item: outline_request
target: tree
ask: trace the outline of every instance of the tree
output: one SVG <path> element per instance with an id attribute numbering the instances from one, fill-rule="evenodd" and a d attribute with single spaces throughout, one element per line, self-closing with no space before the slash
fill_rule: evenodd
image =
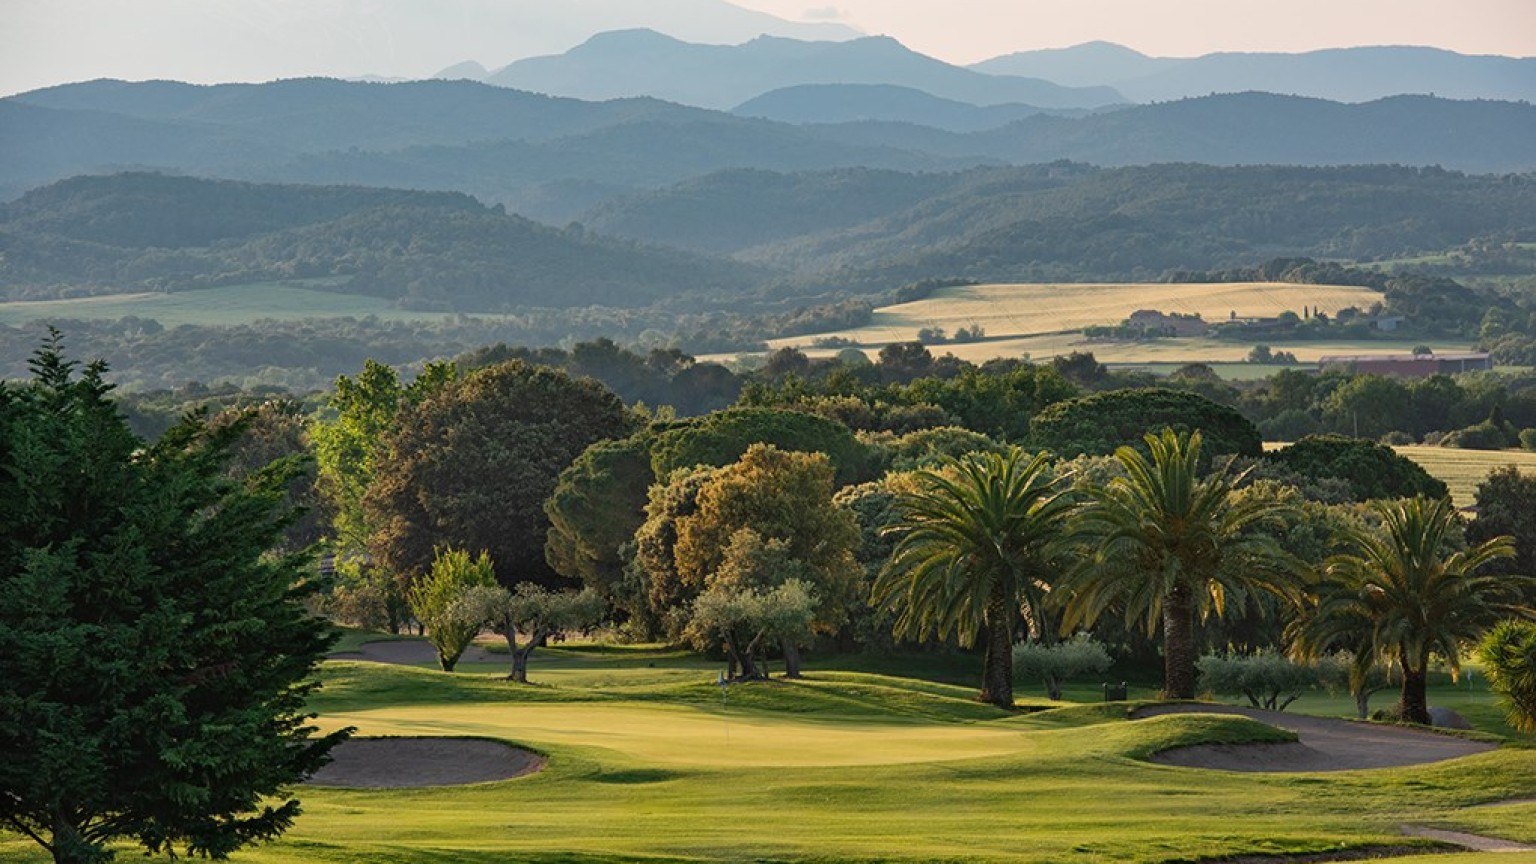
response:
<path id="1" fill-rule="evenodd" d="M 1235 494 L 1238 479 L 1223 469 L 1200 479 L 1201 434 L 1164 431 L 1144 437 L 1151 458 L 1130 447 L 1121 447 L 1114 456 L 1126 473 L 1091 491 L 1094 499 L 1079 515 L 1084 561 L 1068 578 L 1065 627 L 1089 625 L 1113 605 L 1123 610 L 1127 624 L 1142 619 L 1149 637 L 1162 627 L 1165 674 L 1164 695 L 1172 699 L 1192 699 L 1196 692 L 1196 617 L 1224 616 L 1229 608 L 1242 608 L 1257 591 L 1291 597 L 1297 588 L 1299 564 L 1267 532 L 1282 528 L 1290 508 L 1265 496 Z"/>
<path id="2" fill-rule="evenodd" d="M 1463 648 L 1479 640 L 1501 617 L 1527 612 L 1517 601 L 1523 578 L 1480 573 L 1491 562 L 1514 555 L 1513 542 L 1507 537 L 1497 537 L 1463 550 L 1455 550 L 1458 517 L 1448 499 L 1415 498 L 1393 503 L 1378 503 L 1375 508 L 1383 523 L 1381 531 L 1362 533 L 1354 538 L 1355 552 L 1334 557 L 1328 565 L 1326 577 L 1295 629 L 1304 650 L 1322 651 L 1341 644 L 1398 666 L 1403 678 L 1398 714 L 1410 722 L 1428 724 L 1427 678 L 1430 656 L 1438 656 L 1456 672 Z"/>
<path id="3" fill-rule="evenodd" d="M 301 406 L 292 399 L 276 399 L 246 408 L 229 408 L 212 416 L 209 422 L 214 429 L 237 422 L 242 423 L 242 433 L 234 447 L 228 473 L 233 479 L 242 480 L 281 459 L 296 457 L 300 468 L 289 482 L 285 502 L 299 512 L 299 517 L 285 531 L 281 551 L 298 551 L 319 542 L 324 534 L 325 502 L 320 499 L 316 487 L 316 474 L 306 420 Z"/>
<path id="4" fill-rule="evenodd" d="M 1194 393 L 1168 389 L 1146 388 L 1109 391 L 1059 402 L 1038 413 L 1032 422 L 1029 440 L 1032 446 L 1048 449 L 1066 459 L 1081 455 L 1110 455 L 1123 446 L 1142 447 L 1145 432 L 1166 427 L 1185 434 L 1199 429 L 1206 444 L 1203 451 L 1207 457 L 1224 455 L 1261 456 L 1263 439 L 1255 426 L 1235 410 Z"/>
<path id="5" fill-rule="evenodd" d="M 363 505 L 377 466 L 385 457 L 389 434 L 402 407 L 416 403 L 457 377 L 453 364 L 430 363 L 410 386 L 402 386 L 393 367 L 368 359 L 356 379 L 339 376 L 327 407 L 336 413 L 333 418 L 315 423 L 310 430 L 318 468 L 317 487 L 334 509 L 334 531 L 339 550 L 344 557 L 364 550 L 374 530 Z"/>
<path id="6" fill-rule="evenodd" d="M 1376 692 L 1391 687 L 1393 682 L 1367 644 L 1365 652 L 1357 653 L 1345 650 L 1317 657 L 1319 682 L 1331 689 L 1343 689 L 1355 699 L 1357 719 L 1365 720 L 1370 716 L 1369 700 Z"/>
<path id="7" fill-rule="evenodd" d="M 631 430 L 631 419 L 616 396 L 592 379 L 575 379 L 559 370 L 512 361 L 478 370 L 439 389 L 418 403 L 402 410 L 386 440 L 388 457 L 377 466 L 364 503 L 375 529 L 369 547 L 377 564 L 414 579 L 430 565 L 436 546 L 488 551 L 503 584 L 531 581 L 553 586 L 559 580 L 545 561 L 544 546 L 550 523 L 542 505 L 555 489 L 557 477 L 587 446 L 600 440 L 626 437 Z"/>
<path id="8" fill-rule="evenodd" d="M 1521 473 L 1513 464 L 1491 471 L 1477 487 L 1475 495 L 1476 516 L 1467 526 L 1466 534 L 1469 541 L 1476 543 L 1507 535 L 1514 539 L 1515 557 L 1488 565 L 1496 572 L 1536 575 L 1536 476 Z"/>
<path id="9" fill-rule="evenodd" d="M 703 465 L 718 467 L 737 462 L 753 444 L 769 444 L 785 451 L 824 453 L 831 460 L 839 487 L 858 482 L 867 474 L 868 454 L 849 429 L 834 420 L 797 411 L 763 408 L 739 408 L 718 413 L 658 434 L 652 448 L 652 466 L 656 479 L 667 478 L 677 469 Z"/>
<path id="10" fill-rule="evenodd" d="M 1102 673 L 1110 667 L 1111 659 L 1104 646 L 1086 634 L 1078 634 L 1074 639 L 1058 643 L 1028 642 L 1014 646 L 1013 661 L 1017 675 L 1040 678 L 1046 686 L 1048 698 L 1059 701 L 1062 697 L 1062 686 L 1067 680 L 1089 673 Z"/>
<path id="11" fill-rule="evenodd" d="M 467 551 L 449 548 L 438 550 L 427 575 L 413 584 L 406 595 L 411 611 L 426 629 L 428 640 L 435 648 L 442 671 L 452 672 L 460 656 L 482 629 L 483 620 L 469 614 L 459 602 L 470 589 L 495 585 L 494 567 L 488 555 L 483 552 L 473 559 Z"/>
<path id="12" fill-rule="evenodd" d="M 547 563 L 557 573 L 592 588 L 612 603 L 621 594 L 624 563 L 620 548 L 632 541 L 636 532 L 644 522 L 648 490 L 655 480 L 651 465 L 649 432 L 643 432 L 621 441 L 603 441 L 589 447 L 560 474 L 544 508 L 551 524 L 544 549 Z"/>
<path id="13" fill-rule="evenodd" d="M 1015 447 L 1005 455 L 977 454 L 947 464 L 943 470 L 917 473 L 918 490 L 901 496 L 901 540 L 875 587 L 876 603 L 897 611 L 897 634 L 919 638 L 931 633 L 943 639 L 954 633 L 963 645 L 973 645 L 979 636 L 985 639 L 982 700 L 1009 710 L 1013 708 L 1013 641 L 1021 607 L 1027 607 L 1032 621 L 1040 621 L 1041 601 L 1053 563 L 1055 546 L 1063 535 L 1072 500 L 1048 470 L 1048 456 L 1042 453 L 1029 457 Z"/>
<path id="14" fill-rule="evenodd" d="M 1446 485 L 1426 472 L 1421 466 L 1386 446 L 1372 441 L 1331 434 L 1327 435 L 1310 435 L 1276 452 L 1265 454 L 1265 458 L 1313 479 L 1344 479 L 1355 489 L 1357 500 L 1399 498 L 1419 496 L 1438 498 L 1448 494 Z"/>
<path id="15" fill-rule="evenodd" d="M 768 642 L 779 641 L 792 643 L 809 635 L 819 601 L 813 588 L 799 578 L 791 578 L 770 589 L 714 586 L 696 598 L 684 635 L 699 649 L 704 650 L 719 644 L 727 653 L 733 670 L 740 669 L 739 680 L 761 680 L 767 678 L 767 670 L 756 665 L 758 652 Z"/>
<path id="16" fill-rule="evenodd" d="M 1479 657 L 1493 690 L 1499 697 L 1506 711 L 1509 725 L 1522 732 L 1536 731 L 1536 623 L 1523 620 L 1509 620 L 1498 623 L 1486 636 L 1479 649 Z"/>
<path id="17" fill-rule="evenodd" d="M 274 838 L 292 825 L 300 806 L 287 790 L 327 762 L 327 753 L 347 732 L 315 737 L 304 702 L 316 686 L 311 676 L 334 638 L 330 626 L 306 610 L 319 589 L 312 561 L 304 554 L 274 552 L 294 514 L 283 502 L 287 484 L 300 466 L 290 459 L 236 480 L 228 475 L 232 451 L 243 430 L 240 421 L 215 429 L 193 415 L 149 446 L 132 434 L 111 400 L 103 363 L 78 368 L 63 358 L 56 334 L 32 360 L 33 378 L 28 384 L 0 388 L 0 608 L 0 823 L 33 838 L 59 862 L 102 862 L 113 857 L 108 844 L 127 839 L 154 851 L 223 857 L 251 842 Z"/>
<path id="18" fill-rule="evenodd" d="M 833 474 L 831 462 L 824 454 L 787 452 L 768 445 L 753 444 L 738 462 L 713 471 L 698 489 L 695 511 L 676 520 L 675 568 L 685 584 L 736 589 L 771 589 L 790 578 L 799 578 L 812 588 L 820 601 L 814 624 L 829 633 L 842 623 L 862 571 L 852 553 L 860 537 L 853 514 L 833 504 Z M 787 641 L 782 644 L 790 677 L 798 677 L 798 643 Z"/>
<path id="19" fill-rule="evenodd" d="M 497 585 L 476 586 L 459 599 L 458 615 L 495 631 L 506 639 L 512 659 L 512 667 L 507 680 L 528 684 L 527 665 L 533 651 L 553 637 L 595 626 L 601 620 L 604 610 L 602 598 L 590 588 L 579 591 L 554 591 L 524 582 L 514 592 Z M 521 645 L 518 641 L 519 632 L 527 637 Z"/>
<path id="20" fill-rule="evenodd" d="M 1205 655 L 1197 663 L 1201 688 L 1216 693 L 1241 695 L 1248 698 L 1251 708 L 1281 712 L 1302 695 L 1303 690 L 1318 683 L 1319 675 L 1315 668 L 1294 662 L 1274 651 L 1245 656 Z"/>

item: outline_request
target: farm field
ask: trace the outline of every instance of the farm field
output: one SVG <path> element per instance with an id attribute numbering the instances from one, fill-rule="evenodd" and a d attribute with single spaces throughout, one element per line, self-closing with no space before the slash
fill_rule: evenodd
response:
<path id="1" fill-rule="evenodd" d="M 946 344 L 945 349 L 971 361 L 964 352 L 986 358 L 1023 351 L 1080 343 L 1082 327 L 1119 323 L 1139 308 L 1201 316 L 1207 321 L 1221 321 L 1234 314 L 1240 317 L 1270 317 L 1309 306 L 1331 315 L 1351 305 L 1365 310 L 1382 299 L 1381 293 L 1362 287 L 1283 283 L 1113 284 L 1067 284 L 982 284 L 941 289 L 929 298 L 876 309 L 872 322 L 856 329 L 775 340 L 770 347 L 808 347 L 818 337 L 843 337 L 867 347 L 914 340 L 922 327 L 940 327 L 949 335 L 963 327 L 984 327 L 987 339 L 979 343 Z M 1174 354 L 1205 360 L 1241 360 L 1251 347 L 1240 343 L 1224 344 L 1209 340 L 1165 340 L 1174 343 Z M 1187 341 L 1209 345 L 1213 354 L 1189 355 Z M 1137 351 L 1138 361 L 1150 344 L 1126 344 L 1127 351 Z M 1058 337 L 1046 344 L 1028 337 Z M 1382 351 L 1382 343 L 1368 343 Z"/>
<path id="2" fill-rule="evenodd" d="M 1465 507 L 1474 505 L 1476 488 L 1492 470 L 1513 464 L 1524 474 L 1536 473 L 1536 453 L 1519 450 L 1483 451 L 1431 446 L 1396 446 L 1396 451 L 1418 463 L 1429 473 L 1446 483 L 1457 506 Z"/>
<path id="3" fill-rule="evenodd" d="M 835 658 L 836 669 L 809 665 L 807 681 L 735 685 L 723 693 L 713 683 L 719 664 L 661 649 L 577 644 L 536 654 L 526 688 L 505 683 L 503 662 L 475 662 L 453 676 L 423 667 L 331 660 L 323 671 L 327 687 L 314 701 L 323 728 L 354 724 L 360 735 L 477 736 L 528 746 L 549 757 L 545 771 L 518 779 L 467 786 L 387 790 L 304 789 L 305 813 L 283 840 L 234 855 L 233 861 L 278 864 L 305 862 L 696 861 L 1160 861 L 1329 852 L 1362 847 L 1421 843 L 1400 837 L 1400 824 L 1450 826 L 1536 842 L 1536 806 L 1514 805 L 1481 812 L 1464 806 L 1536 796 L 1536 750 L 1507 749 L 1415 768 L 1309 774 L 1244 774 L 1156 765 L 1143 760 L 1154 751 L 1192 742 L 1278 740 L 1284 735 L 1244 717 L 1184 714 L 1127 722 L 1124 705 L 1099 705 L 1096 684 L 1069 688 L 1067 696 L 1090 704 L 1048 703 L 1024 682 L 1020 703 L 1042 711 L 1007 715 L 971 700 L 975 688 L 892 674 L 900 658 Z M 1431 701 L 1459 708 L 1487 731 L 1507 733 L 1482 692 L 1440 681 Z M 975 672 L 976 657 L 920 658 L 914 665 L 945 678 Z M 0 861 L 46 861 L 14 836 L 0 835 Z M 1536 857 L 1500 856 L 1499 861 L 1534 861 Z"/>
<path id="4" fill-rule="evenodd" d="M 387 320 L 434 320 L 451 317 L 444 313 L 403 311 L 384 299 L 329 291 L 296 283 L 272 282 L 164 293 L 117 294 L 62 300 L 0 302 L 0 324 L 16 326 L 32 322 L 65 319 L 108 320 L 131 316 L 155 320 L 167 328 L 182 324 L 207 325 L 233 325 L 261 319 L 296 320 L 308 318 L 373 316 Z"/>

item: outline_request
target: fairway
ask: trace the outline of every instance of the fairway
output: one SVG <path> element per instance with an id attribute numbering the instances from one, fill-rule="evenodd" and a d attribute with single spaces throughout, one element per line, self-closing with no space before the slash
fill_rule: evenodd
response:
<path id="1" fill-rule="evenodd" d="M 167 327 L 185 324 L 218 326 L 242 324 L 261 319 L 290 320 L 333 317 L 376 317 L 387 320 L 440 320 L 451 316 L 445 313 L 403 311 L 384 299 L 322 289 L 312 283 L 278 283 L 273 282 L 162 293 L 119 294 L 62 300 L 0 302 L 0 324 L 15 326 L 37 321 L 78 320 L 111 320 L 131 316 L 155 320 Z"/>
<path id="2" fill-rule="evenodd" d="M 1400 454 L 1418 463 L 1429 473 L 1447 484 L 1454 502 L 1459 507 L 1474 506 L 1476 488 L 1492 470 L 1514 464 L 1522 474 L 1536 474 L 1536 453 L 1520 450 L 1485 451 L 1431 446 L 1396 446 L 1395 450 Z"/>
<path id="3" fill-rule="evenodd" d="M 1485 811 L 1461 809 L 1470 804 L 1536 796 L 1536 752 L 1512 748 L 1408 769 L 1254 776 L 1145 762 L 1152 752 L 1194 742 L 1288 741 L 1290 735 L 1241 717 L 1189 713 L 1128 722 L 1124 705 L 1048 703 L 1025 681 L 1020 704 L 1046 710 L 1008 714 L 974 701 L 974 688 L 894 675 L 809 668 L 809 679 L 715 687 L 716 663 L 664 650 L 583 644 L 540 652 L 530 668 L 531 687 L 508 684 L 500 661 L 476 663 L 451 676 L 425 667 L 331 660 L 324 670 L 326 689 L 313 701 L 323 727 L 356 726 L 361 735 L 481 736 L 527 747 L 549 757 L 545 771 L 510 781 L 405 790 L 302 789 L 305 813 L 282 841 L 237 853 L 232 860 L 260 864 L 311 862 L 696 861 L 1160 861 L 1327 852 L 1373 846 L 1412 848 L 1425 842 L 1400 836 L 1401 823 L 1480 832 L 1536 841 L 1536 808 L 1522 805 Z M 19 839 L 0 837 L 0 861 L 45 861 Z M 1090 701 L 1097 685 L 1080 684 L 1067 695 Z M 878 669 L 900 664 L 899 658 L 870 658 Z"/>

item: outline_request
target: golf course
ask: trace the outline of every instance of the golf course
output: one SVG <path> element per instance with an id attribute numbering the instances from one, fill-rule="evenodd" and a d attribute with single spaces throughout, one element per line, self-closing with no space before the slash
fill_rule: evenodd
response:
<path id="1" fill-rule="evenodd" d="M 1438 675 L 1430 699 L 1460 712 L 1477 726 L 1476 741 L 1385 727 L 1408 736 L 1432 736 L 1473 755 L 1402 767 L 1303 773 L 1244 772 L 1155 764 L 1153 755 L 1198 743 L 1297 747 L 1293 733 L 1241 716 L 1183 712 L 1130 720 L 1153 696 L 1155 684 L 1130 687 L 1130 702 L 1102 703 L 1099 681 L 1068 684 L 1064 703 L 1045 700 L 1036 682 L 1020 681 L 1019 711 L 1008 713 L 974 701 L 975 658 L 966 653 L 808 658 L 806 678 L 716 686 L 720 662 L 658 647 L 572 642 L 536 654 L 527 686 L 504 681 L 506 657 L 488 640 L 466 655 L 455 675 L 437 671 L 425 642 L 351 632 L 321 670 L 325 688 L 311 701 L 322 729 L 355 726 L 357 739 L 337 754 L 371 738 L 475 739 L 465 758 L 450 746 L 425 751 L 432 770 L 422 783 L 451 783 L 455 772 L 485 767 L 488 742 L 522 748 L 511 780 L 411 787 L 422 760 L 362 754 L 395 789 L 312 785 L 299 791 L 305 812 L 281 841 L 236 853 L 232 860 L 268 864 L 309 862 L 862 861 L 1315 861 L 1392 855 L 1391 860 L 1476 861 L 1485 857 L 1432 838 L 1444 830 L 1536 845 L 1536 751 L 1508 728 L 1477 675 L 1456 685 Z M 1305 694 L 1290 711 L 1338 717 L 1349 714 L 1349 696 L 1318 691 Z M 41 862 L 47 857 L 17 835 L 0 835 L 0 861 Z M 1536 860 L 1534 853 L 1497 855 L 1497 861 Z"/>

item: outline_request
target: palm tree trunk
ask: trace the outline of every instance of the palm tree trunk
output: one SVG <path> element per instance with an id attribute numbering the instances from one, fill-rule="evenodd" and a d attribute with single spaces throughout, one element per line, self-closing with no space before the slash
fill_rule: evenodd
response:
<path id="1" fill-rule="evenodd" d="M 1193 604 L 1189 589 L 1184 586 L 1175 586 L 1164 599 L 1163 610 L 1165 676 L 1164 699 L 1194 699 L 1196 694 L 1196 667 Z"/>
<path id="2" fill-rule="evenodd" d="M 982 701 L 1010 710 L 1014 709 L 1012 654 L 1013 621 L 1016 613 L 1012 609 L 1000 586 L 993 589 L 985 613 L 986 644 L 984 662 Z"/>
<path id="3" fill-rule="evenodd" d="M 1409 661 L 1405 654 L 1404 677 L 1399 706 L 1399 713 L 1402 719 L 1409 722 L 1429 725 L 1431 721 L 1427 708 L 1427 660 Z M 1410 669 L 1409 662 L 1414 664 Z"/>

